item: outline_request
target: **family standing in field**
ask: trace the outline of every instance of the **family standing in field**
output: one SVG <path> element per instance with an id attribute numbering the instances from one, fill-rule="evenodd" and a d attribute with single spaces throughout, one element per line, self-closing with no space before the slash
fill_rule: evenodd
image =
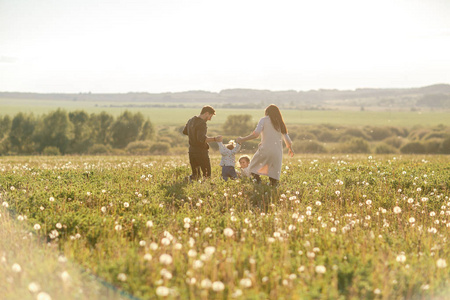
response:
<path id="1" fill-rule="evenodd" d="M 222 156 L 220 164 L 222 168 L 222 176 L 225 181 L 229 178 L 236 179 L 238 176 L 235 169 L 235 155 L 241 148 L 243 142 L 261 137 L 261 141 L 256 152 L 251 159 L 246 155 L 240 156 L 239 161 L 241 170 L 240 177 L 248 177 L 252 176 L 257 183 L 261 183 L 261 175 L 268 176 L 272 186 L 277 186 L 280 178 L 282 162 L 283 148 L 282 141 L 283 139 L 289 151 L 289 155 L 293 157 L 292 143 L 282 116 L 278 106 L 271 104 L 265 110 L 265 116 L 260 119 L 254 131 L 246 137 L 237 137 L 236 142 L 231 141 L 226 145 L 223 144 L 223 137 L 220 135 L 213 137 L 207 137 L 207 127 L 206 122 L 210 120 L 215 114 L 214 108 L 210 106 L 204 106 L 201 111 L 199 116 L 192 117 L 187 123 L 182 133 L 189 137 L 189 159 L 192 171 L 191 180 L 197 180 L 202 176 L 208 179 L 211 175 L 211 165 L 208 151 L 210 142 L 217 142 Z"/>

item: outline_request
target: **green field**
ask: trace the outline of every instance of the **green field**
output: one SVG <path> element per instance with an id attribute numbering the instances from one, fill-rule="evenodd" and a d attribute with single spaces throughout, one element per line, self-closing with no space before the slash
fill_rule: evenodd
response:
<path id="1" fill-rule="evenodd" d="M 273 188 L 265 184 L 258 185 L 247 179 L 225 182 L 220 177 L 219 156 L 212 157 L 213 179 L 202 182 L 189 183 L 184 179 L 190 172 L 187 155 L 158 157 L 0 157 L 0 190 L 1 214 L 12 214 L 42 246 L 57 248 L 72 262 L 141 299 L 317 299 L 448 299 L 450 295 L 450 171 L 450 156 L 409 156 L 307 155 L 284 158 L 280 187 Z M 55 300 L 57 291 L 47 290 L 42 278 L 30 276 L 31 270 L 23 269 L 19 273 L 13 263 L 23 265 L 27 257 L 17 258 L 10 249 L 0 249 L 0 272 L 9 280 L 0 280 L 0 288 L 10 300 L 34 281 Z"/>
<path id="2" fill-rule="evenodd" d="M 362 126 L 366 125 L 381 126 L 401 126 L 405 127 L 420 126 L 433 126 L 441 124 L 449 126 L 450 122 L 449 113 L 444 111 L 408 112 L 391 112 L 326 110 L 322 111 L 314 110 L 282 110 L 286 124 L 332 124 Z M 12 100 L 0 99 L 1 114 L 15 115 L 19 112 L 33 113 L 37 115 L 41 115 L 60 108 L 70 111 L 77 110 L 84 110 L 90 113 L 97 113 L 104 111 L 116 116 L 127 110 L 134 112 L 141 112 L 152 121 L 155 125 L 160 126 L 171 125 L 178 126 L 184 125 L 189 118 L 194 115 L 198 115 L 202 104 L 199 104 L 199 108 L 161 108 L 139 107 L 113 107 L 105 106 L 104 102 L 94 103 L 75 101 L 28 100 Z M 252 116 L 255 124 L 264 113 L 264 109 L 222 109 L 218 108 L 216 116 L 213 119 L 210 126 L 217 126 L 223 124 L 229 115 L 248 114 Z M 115 103 L 115 105 L 124 105 L 124 103 Z"/>

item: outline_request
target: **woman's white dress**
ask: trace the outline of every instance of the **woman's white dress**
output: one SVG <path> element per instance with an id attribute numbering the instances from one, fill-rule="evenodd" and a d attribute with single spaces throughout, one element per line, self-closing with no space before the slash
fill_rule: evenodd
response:
<path id="1" fill-rule="evenodd" d="M 256 153 L 251 160 L 249 167 L 251 173 L 268 176 L 279 181 L 280 178 L 282 162 L 283 150 L 282 139 L 287 144 L 292 144 L 291 140 L 288 134 L 282 134 L 274 128 L 270 119 L 269 116 L 261 118 L 254 132 L 259 135 L 261 135 L 261 142 Z"/>

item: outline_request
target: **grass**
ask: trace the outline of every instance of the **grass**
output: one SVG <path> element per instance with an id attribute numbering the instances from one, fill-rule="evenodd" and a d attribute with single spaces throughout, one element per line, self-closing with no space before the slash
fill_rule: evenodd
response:
<path id="1" fill-rule="evenodd" d="M 108 287 L 108 284 L 104 285 L 87 272 L 83 271 L 79 266 L 59 253 L 57 244 L 45 244 L 34 233 L 27 230 L 27 220 L 20 214 L 15 220 L 10 217 L 5 207 L 0 206 L 0 270 L 1 278 L 0 282 L 1 298 L 10 300 L 39 299 L 50 299 L 45 296 L 57 299 L 129 299 L 114 289 Z"/>
<path id="2" fill-rule="evenodd" d="M 324 111 L 302 110 L 282 110 L 283 116 L 287 124 L 329 124 L 352 125 L 362 126 L 366 125 L 381 126 L 401 126 L 410 127 L 419 125 L 421 126 L 450 125 L 450 120 L 448 117 L 448 112 L 437 111 L 415 112 L 389 112 L 367 111 Z M 32 113 L 39 115 L 61 108 L 69 111 L 80 110 L 84 110 L 90 113 L 98 113 L 105 111 L 117 117 L 127 109 L 133 112 L 141 112 L 153 122 L 156 126 L 183 126 L 191 116 L 198 114 L 202 105 L 200 103 L 198 109 L 190 108 L 153 108 L 145 107 L 141 108 L 135 107 L 101 107 L 102 103 L 98 104 L 94 103 L 75 101 L 30 100 L 17 100 L 13 101 L 5 99 L 0 99 L 0 104 L 2 107 L 0 114 L 13 116 L 19 112 Z M 229 115 L 247 114 L 251 115 L 255 124 L 264 113 L 264 109 L 217 109 L 217 114 L 211 122 L 211 126 L 217 126 L 223 124 Z M 116 103 L 117 106 L 124 103 Z"/>
<path id="3" fill-rule="evenodd" d="M 102 278 L 142 299 L 152 299 L 158 296 L 176 299 L 442 299 L 450 297 L 450 249 L 448 245 L 450 221 L 450 177 L 448 156 L 330 156 L 307 155 L 285 158 L 280 186 L 276 189 L 266 185 L 256 185 L 248 179 L 224 182 L 220 177 L 219 157 L 213 156 L 213 179 L 203 182 L 187 183 L 184 179 L 190 172 L 186 156 L 148 157 L 0 157 L 0 184 L 3 202 L 18 214 L 27 217 L 23 222 L 29 230 L 63 253 L 69 260 L 89 269 Z M 39 230 L 33 229 L 35 224 L 41 225 Z"/>

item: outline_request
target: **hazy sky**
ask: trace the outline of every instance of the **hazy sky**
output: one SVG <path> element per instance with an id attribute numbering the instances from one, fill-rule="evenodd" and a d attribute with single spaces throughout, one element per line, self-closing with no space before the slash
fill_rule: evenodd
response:
<path id="1" fill-rule="evenodd" d="M 366 87 L 382 88 L 391 87 L 416 87 L 439 83 L 450 83 L 450 0 L 277 0 L 273 1 L 255 0 L 0 0 L 0 91 L 45 92 L 77 93 L 90 91 L 94 93 L 159 92 L 195 90 L 218 91 L 230 88 L 245 88 L 279 90 L 306 90 L 323 88 L 350 89 Z"/>

